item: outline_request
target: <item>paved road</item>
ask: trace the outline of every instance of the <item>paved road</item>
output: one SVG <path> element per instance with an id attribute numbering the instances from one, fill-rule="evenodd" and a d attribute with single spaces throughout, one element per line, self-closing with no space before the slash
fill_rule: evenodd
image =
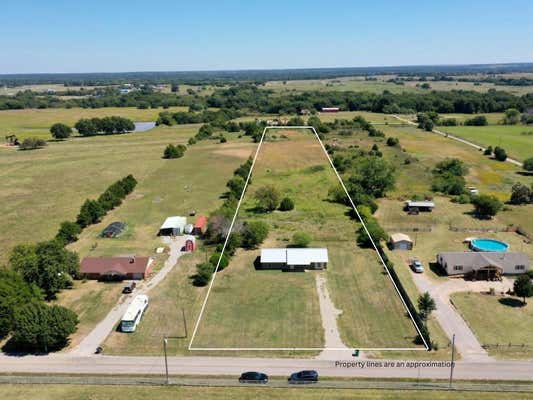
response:
<path id="1" fill-rule="evenodd" d="M 316 369 L 322 376 L 341 377 L 410 378 L 422 378 L 445 379 L 449 376 L 450 370 L 448 365 L 428 367 L 407 364 L 403 367 L 393 366 L 384 366 L 385 360 L 363 360 L 352 358 L 346 361 L 359 362 L 363 365 L 342 366 L 338 364 L 339 360 L 298 359 L 276 358 L 169 357 L 169 374 L 192 375 L 238 375 L 246 370 L 259 370 L 271 375 L 285 376 L 292 372 L 303 369 Z M 0 373 L 46 373 L 97 374 L 121 375 L 128 374 L 164 375 L 164 361 L 162 357 L 85 356 L 74 356 L 65 354 L 46 356 L 28 356 L 22 357 L 0 356 Z M 533 362 L 510 361 L 488 362 L 470 362 L 460 361 L 455 364 L 454 375 L 455 379 L 518 380 L 533 380 Z M 380 365 L 367 365 L 368 361 L 382 364 Z M 390 360 L 395 364 L 399 360 Z"/>
<path id="2" fill-rule="evenodd" d="M 121 296 L 118 303 L 107 315 L 70 353 L 76 355 L 88 355 L 93 354 L 96 348 L 101 345 L 109 334 L 115 329 L 117 325 L 136 295 L 141 294 L 146 294 L 154 287 L 162 281 L 173 268 L 183 253 L 181 250 L 185 243 L 184 236 L 179 236 L 175 238 L 164 238 L 169 246 L 170 250 L 169 258 L 165 261 L 163 268 L 148 281 L 138 285 L 134 295 L 125 296 Z"/>
<path id="3" fill-rule="evenodd" d="M 440 135 L 457 141 L 466 144 L 479 150 L 485 150 L 485 148 L 467 140 L 461 138 L 453 135 L 446 132 L 435 129 L 433 129 L 432 132 Z M 506 161 L 521 168 L 524 165 L 520 161 L 507 157 Z M 407 119 L 401 117 L 397 115 L 392 115 L 397 119 L 407 124 L 417 126 L 417 124 Z"/>

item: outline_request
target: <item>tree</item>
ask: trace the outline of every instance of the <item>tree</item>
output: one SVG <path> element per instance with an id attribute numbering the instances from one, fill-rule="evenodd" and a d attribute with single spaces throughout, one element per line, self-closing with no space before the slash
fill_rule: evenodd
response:
<path id="1" fill-rule="evenodd" d="M 506 151 L 502 148 L 498 146 L 497 145 L 494 149 L 494 156 L 496 160 L 500 161 L 504 161 L 507 159 L 507 155 Z"/>
<path id="2" fill-rule="evenodd" d="M 259 245 L 265 240 L 268 235 L 269 230 L 268 226 L 265 222 L 261 221 L 252 221 L 245 224 L 243 234 L 243 238 L 242 243 L 244 248 L 255 248 Z"/>
<path id="3" fill-rule="evenodd" d="M 205 286 L 209 283 L 215 267 L 209 262 L 205 262 L 197 265 L 197 272 L 193 279 L 193 284 L 200 287 Z"/>
<path id="4" fill-rule="evenodd" d="M 81 118 L 83 119 L 78 120 L 74 126 L 80 135 L 85 136 L 93 136 L 97 134 L 99 129 L 93 120 L 89 119 Z"/>
<path id="5" fill-rule="evenodd" d="M 487 149 L 486 147 L 483 153 L 484 155 L 491 156 L 493 152 L 493 150 L 492 146 L 488 146 Z"/>
<path id="6" fill-rule="evenodd" d="M 520 121 L 520 113 L 517 109 L 513 108 L 510 108 L 505 111 L 504 119 L 504 123 L 507 125 L 515 125 L 519 123 Z"/>
<path id="7" fill-rule="evenodd" d="M 16 308 L 13 324 L 13 331 L 10 343 L 16 351 L 48 352 L 58 350 L 65 346 L 68 342 L 68 337 L 76 331 L 76 327 L 78 323 L 78 318 L 74 312 L 64 307 L 56 305 L 50 306 L 42 302 L 37 302 L 33 301 Z"/>
<path id="8" fill-rule="evenodd" d="M 231 195 L 232 195 L 236 198 L 240 198 L 244 190 L 245 184 L 245 180 L 240 176 L 235 176 L 229 180 L 226 185 L 229 189 Z"/>
<path id="9" fill-rule="evenodd" d="M 483 115 L 479 115 L 481 116 L 478 116 L 465 120 L 464 125 L 471 126 L 486 126 L 488 125 L 488 121 L 486 117 Z"/>
<path id="10" fill-rule="evenodd" d="M 183 156 L 184 152 L 177 146 L 171 145 L 173 144 L 168 144 L 164 151 L 163 158 L 168 159 L 173 159 L 180 158 Z"/>
<path id="11" fill-rule="evenodd" d="M 436 310 L 436 304 L 434 300 L 428 292 L 424 292 L 426 293 L 421 294 L 418 299 L 418 306 L 420 317 L 425 321 L 427 320 L 430 315 L 432 311 Z"/>
<path id="12" fill-rule="evenodd" d="M 399 144 L 399 139 L 395 137 L 388 137 L 386 143 L 389 146 L 398 146 Z"/>
<path id="13" fill-rule="evenodd" d="M 81 233 L 82 229 L 77 223 L 69 221 L 62 222 L 58 231 L 55 238 L 59 241 L 65 245 L 74 242 L 78 240 L 78 235 Z"/>
<path id="14" fill-rule="evenodd" d="M 40 138 L 36 138 L 30 137 L 29 138 L 25 138 L 19 145 L 19 150 L 30 150 L 39 149 L 44 147 L 47 145 L 46 141 Z"/>
<path id="15" fill-rule="evenodd" d="M 300 231 L 295 233 L 294 234 L 292 238 L 292 244 L 296 247 L 307 247 L 310 243 L 312 240 L 312 236 L 305 232 Z"/>
<path id="16" fill-rule="evenodd" d="M 474 207 L 475 214 L 482 218 L 490 218 L 496 215 L 500 211 L 503 206 L 499 199 L 492 195 L 481 194 L 473 197 L 472 199 L 472 203 Z"/>
<path id="17" fill-rule="evenodd" d="M 395 183 L 394 168 L 389 162 L 382 158 L 378 157 L 364 157 L 355 165 L 354 174 L 349 179 L 349 183 L 352 185 L 357 185 L 361 187 L 365 193 L 373 197 L 378 198 L 383 197 L 387 191 L 393 188 Z"/>
<path id="18" fill-rule="evenodd" d="M 13 330 L 13 320 L 16 307 L 34 300 L 38 301 L 42 301 L 42 294 L 36 285 L 30 285 L 24 281 L 21 275 L 14 271 L 4 268 L 0 268 L 0 339 L 3 338 Z"/>
<path id="19" fill-rule="evenodd" d="M 372 247 L 371 237 L 374 243 L 378 245 L 380 241 L 387 239 L 387 234 L 379 224 L 375 218 L 371 217 L 366 220 L 365 223 L 367 229 L 370 235 L 370 238 L 365 229 L 363 225 L 360 226 L 357 232 L 357 242 L 360 247 L 367 248 Z"/>
<path id="20" fill-rule="evenodd" d="M 516 183 L 512 186 L 511 193 L 510 203 L 516 205 L 533 203 L 533 188 L 530 189 L 529 187 L 521 183 Z"/>
<path id="21" fill-rule="evenodd" d="M 513 287 L 514 292 L 516 296 L 523 298 L 523 304 L 526 305 L 526 297 L 530 297 L 533 296 L 533 284 L 530 277 L 526 274 L 519 276 L 515 281 Z"/>
<path id="22" fill-rule="evenodd" d="M 266 212 L 270 212 L 276 209 L 280 202 L 280 193 L 274 186 L 270 185 L 265 186 L 261 187 L 255 192 L 254 196 L 258 203 L 258 207 L 262 210 Z"/>
<path id="23" fill-rule="evenodd" d="M 286 197 L 281 200 L 281 202 L 279 208 L 280 211 L 289 211 L 294 209 L 294 203 L 292 199 L 288 197 Z"/>
<path id="24" fill-rule="evenodd" d="M 219 264 L 218 269 L 220 271 L 226 268 L 229 264 L 229 258 L 227 254 L 225 253 L 222 254 L 218 252 L 215 252 L 209 259 L 209 263 L 213 265 L 216 269 L 217 262 Z M 220 260 L 220 264 L 219 262 L 219 258 Z"/>
<path id="25" fill-rule="evenodd" d="M 304 120 L 300 117 L 293 117 L 289 119 L 287 123 L 287 126 L 304 126 L 305 124 Z"/>
<path id="26" fill-rule="evenodd" d="M 83 228 L 89 225 L 99 222 L 105 214 L 105 210 L 99 202 L 95 200 L 91 200 L 87 199 L 82 206 L 79 213 L 77 217 L 76 223 Z"/>
<path id="27" fill-rule="evenodd" d="M 432 172 L 436 175 L 442 175 L 446 173 L 452 174 L 456 176 L 465 176 L 469 171 L 468 167 L 463 161 L 456 158 L 446 158 L 446 159 L 436 164 Z"/>
<path id="28" fill-rule="evenodd" d="M 523 169 L 527 171 L 533 171 L 533 157 L 530 157 L 526 159 L 523 164 Z"/>
<path id="29" fill-rule="evenodd" d="M 50 131 L 52 135 L 55 139 L 67 139 L 65 138 L 71 137 L 70 136 L 72 132 L 72 128 L 64 124 L 60 123 L 55 123 L 55 124 L 51 126 Z"/>

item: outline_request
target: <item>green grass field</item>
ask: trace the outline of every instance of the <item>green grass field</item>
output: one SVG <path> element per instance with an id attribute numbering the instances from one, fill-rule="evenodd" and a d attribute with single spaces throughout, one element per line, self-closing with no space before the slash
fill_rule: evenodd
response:
<path id="1" fill-rule="evenodd" d="M 499 146 L 504 148 L 509 156 L 519 160 L 523 160 L 533 156 L 533 126 L 517 125 L 491 125 L 482 127 L 469 126 L 443 127 L 439 129 L 468 140 L 485 147 L 490 146 L 494 147 Z"/>
<path id="2" fill-rule="evenodd" d="M 32 398 L 43 400 L 61 400 L 82 399 L 101 400 L 123 398 L 127 398 L 131 400 L 143 400 L 149 398 L 156 398 L 162 400 L 179 398 L 184 400 L 201 399 L 208 400 L 231 399 L 254 400 L 258 399 L 271 400 L 279 399 L 290 400 L 302 399 L 307 400 L 340 399 L 388 399 L 410 400 L 427 399 L 429 395 L 433 400 L 450 400 L 454 399 L 469 400 L 500 400 L 504 394 L 495 392 L 453 391 L 433 391 L 350 389 L 291 388 L 237 387 L 198 387 L 176 386 L 140 386 L 64 385 L 24 385 L 2 384 L 0 388 L 0 397 L 6 400 L 24 400 Z M 531 398 L 529 393 L 513 393 L 512 398 L 518 400 Z"/>
<path id="3" fill-rule="evenodd" d="M 346 216 L 347 208 L 327 201 L 327 190 L 339 183 L 318 143 L 311 133 L 304 131 L 284 131 L 290 140 L 267 141 L 263 144 L 253 171 L 253 184 L 249 187 L 238 218 L 242 220 L 261 219 L 268 222 L 272 230 L 267 241 L 262 247 L 287 247 L 295 231 L 309 232 L 313 238 L 312 247 L 328 247 L 330 263 L 327 271 L 290 274 L 277 271 L 255 271 L 252 264 L 259 251 L 240 251 L 226 269 L 218 275 L 193 347 L 321 347 L 323 342 L 314 274 L 321 273 L 326 275 L 329 289 L 335 306 L 344 312 L 338 320 L 342 338 L 349 347 L 417 347 L 412 343 L 416 333 L 411 321 L 405 317 L 405 311 L 374 251 L 359 249 L 355 244 L 355 231 L 358 225 Z M 296 205 L 294 211 L 263 214 L 255 212 L 254 190 L 266 184 L 275 185 L 283 195 L 293 198 Z"/>
<path id="4" fill-rule="evenodd" d="M 493 296 L 476 293 L 457 293 L 452 295 L 452 302 L 468 323 L 481 343 L 493 345 L 500 344 L 502 348 L 488 347 L 489 354 L 509 358 L 530 358 L 533 345 L 531 332 L 533 328 L 533 304 L 522 306 L 521 299 L 507 296 Z M 507 347 L 508 344 L 520 345 L 524 344 L 530 347 L 524 350 L 519 347 Z"/>
<path id="5" fill-rule="evenodd" d="M 129 118 L 135 121 L 155 121 L 160 113 L 164 109 L 139 109 L 132 107 L 107 107 L 109 108 L 88 109 L 82 108 L 60 109 L 35 109 L 13 110 L 4 110 L 0 111 L 0 138 L 2 141 L 7 134 L 15 134 L 20 139 L 28 137 L 39 137 L 45 139 L 52 139 L 49 129 L 55 123 L 59 122 L 64 123 L 72 127 L 79 119 L 84 118 L 111 116 L 120 116 Z M 165 111 L 186 111 L 188 107 L 171 107 Z"/>

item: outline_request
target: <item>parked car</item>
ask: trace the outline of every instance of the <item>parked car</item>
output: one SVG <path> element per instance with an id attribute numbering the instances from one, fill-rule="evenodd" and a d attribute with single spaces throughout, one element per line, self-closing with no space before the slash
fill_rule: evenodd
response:
<path id="1" fill-rule="evenodd" d="M 132 293 L 136 286 L 136 282 L 133 281 L 127 284 L 123 287 L 122 293 L 127 294 L 128 294 Z"/>
<path id="2" fill-rule="evenodd" d="M 305 371 L 301 371 L 291 374 L 287 381 L 290 383 L 314 383 L 318 382 L 318 372 L 313 370 L 303 370 Z"/>
<path id="3" fill-rule="evenodd" d="M 413 261 L 412 259 L 411 267 L 414 272 L 418 273 L 422 273 L 424 272 L 424 268 L 422 264 L 418 259 L 414 259 Z"/>
<path id="4" fill-rule="evenodd" d="M 96 348 L 95 353 L 96 354 L 102 354 L 103 352 L 103 348 L 99 346 L 99 347 Z"/>
<path id="5" fill-rule="evenodd" d="M 261 383 L 265 384 L 268 383 L 268 377 L 266 374 L 259 372 L 245 372 L 243 373 L 242 373 L 239 379 L 240 384 L 241 383 Z"/>

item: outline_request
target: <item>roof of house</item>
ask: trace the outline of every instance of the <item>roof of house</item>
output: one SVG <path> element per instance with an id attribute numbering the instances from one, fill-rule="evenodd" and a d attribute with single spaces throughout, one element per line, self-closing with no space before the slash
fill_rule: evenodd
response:
<path id="1" fill-rule="evenodd" d="M 201 215 L 197 217 L 194 227 L 197 228 L 205 228 L 207 225 L 207 217 Z"/>
<path id="2" fill-rule="evenodd" d="M 85 257 L 82 261 L 80 267 L 80 274 L 95 273 L 102 274 L 111 271 L 115 271 L 123 274 L 132 273 L 144 273 L 154 259 L 147 257 L 137 257 Z"/>
<path id="3" fill-rule="evenodd" d="M 183 229 L 187 223 L 187 221 L 186 217 L 176 216 L 171 216 L 173 217 L 168 217 L 161 226 L 160 229 L 164 229 L 179 228 Z"/>
<path id="4" fill-rule="evenodd" d="M 328 250 L 325 248 L 269 248 L 261 250 L 261 263 L 285 263 L 289 265 L 309 265 L 314 262 L 318 262 L 323 263 L 328 262 Z"/>
<path id="5" fill-rule="evenodd" d="M 526 254 L 519 252 L 445 252 L 437 254 L 444 262 L 450 265 L 467 265 L 477 269 L 488 266 L 496 266 L 503 269 L 507 267 L 513 267 L 516 265 L 530 265 L 530 260 Z"/>
<path id="6" fill-rule="evenodd" d="M 413 201 L 409 200 L 405 203 L 410 207 L 435 207 L 435 206 L 434 202 L 430 201 Z"/>
<path id="7" fill-rule="evenodd" d="M 411 238 L 407 235 L 402 233 L 395 233 L 390 236 L 392 242 L 397 243 L 395 242 L 406 241 L 413 243 L 412 242 Z"/>

